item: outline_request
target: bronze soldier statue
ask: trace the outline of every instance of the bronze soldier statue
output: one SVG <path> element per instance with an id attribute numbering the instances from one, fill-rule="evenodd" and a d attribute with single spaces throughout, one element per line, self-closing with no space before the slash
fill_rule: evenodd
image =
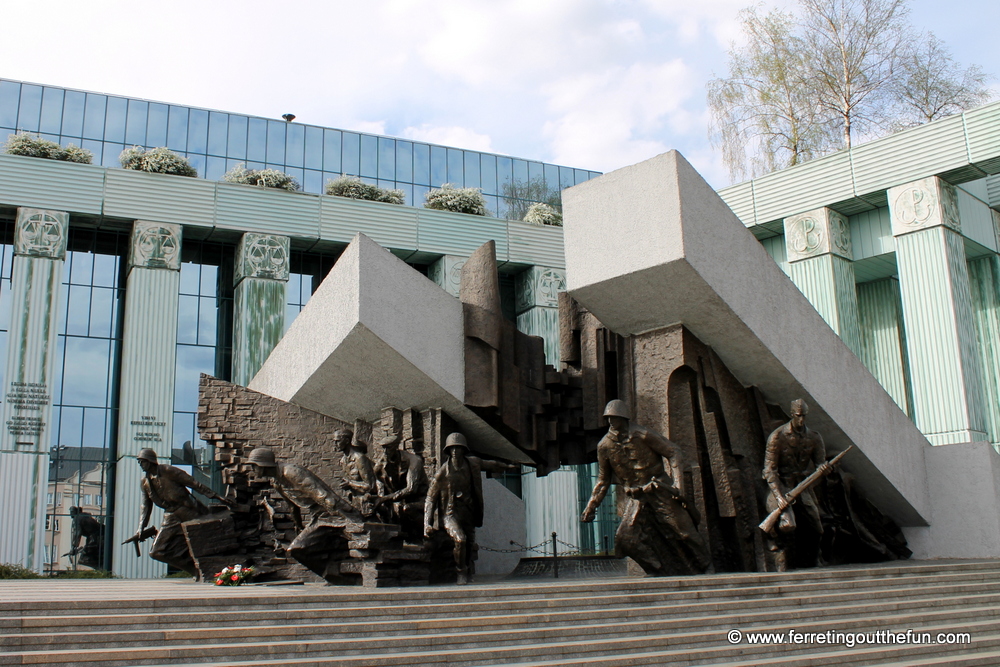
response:
<path id="1" fill-rule="evenodd" d="M 711 562 L 696 526 L 697 511 L 691 508 L 678 487 L 674 471 L 684 470 L 679 451 L 671 442 L 657 432 L 639 425 L 631 425 L 625 403 L 616 399 L 607 404 L 604 415 L 609 421 L 609 430 L 598 445 L 599 473 L 591 498 L 581 517 L 582 522 L 593 522 L 598 507 L 610 488 L 613 475 L 617 477 L 628 500 L 616 536 L 616 544 L 621 553 L 632 558 L 649 574 L 702 573 L 710 567 Z"/>
<path id="2" fill-rule="evenodd" d="M 474 574 L 474 564 L 477 554 L 475 539 L 475 529 L 483 525 L 483 510 L 482 471 L 499 472 L 507 470 L 519 470 L 518 466 L 484 460 L 467 454 L 469 448 L 463 434 L 453 433 L 447 437 L 443 454 L 446 460 L 437 470 L 427 492 L 424 515 L 424 535 L 429 538 L 442 527 L 453 542 L 453 556 L 457 571 L 457 584 L 467 584 Z"/>
<path id="3" fill-rule="evenodd" d="M 71 542 L 72 548 L 70 552 L 64 555 L 74 558 L 78 558 L 77 563 L 94 569 L 101 568 L 104 543 L 104 525 L 92 515 L 75 506 L 68 509 L 72 521 Z M 85 539 L 85 543 L 81 546 L 81 540 Z"/>
<path id="4" fill-rule="evenodd" d="M 791 403 L 791 420 L 770 433 L 767 441 L 763 476 L 769 488 L 766 506 L 769 513 L 777 509 L 784 510 L 774 531 L 769 535 L 768 548 L 774 555 L 774 566 L 779 571 L 786 571 L 790 566 L 790 551 L 796 551 L 797 566 L 812 567 L 818 564 L 820 538 L 823 532 L 819 503 L 813 487 L 801 492 L 795 504 L 790 507 L 786 495 L 815 470 L 828 471 L 825 446 L 821 435 L 805 426 L 808 405 L 800 398 Z M 812 535 L 796 535 L 798 526 L 804 522 Z"/>
<path id="5" fill-rule="evenodd" d="M 376 480 L 371 461 L 367 454 L 367 448 L 364 443 L 355 439 L 352 431 L 348 429 L 338 429 L 333 436 L 335 446 L 344 454 L 341 462 L 343 477 L 341 487 L 347 494 L 348 499 L 365 519 L 374 515 L 374 500 L 376 492 Z"/>
<path id="6" fill-rule="evenodd" d="M 375 503 L 376 508 L 380 508 L 382 517 L 389 523 L 396 523 L 403 527 L 404 534 L 411 535 L 415 532 L 419 535 L 422 524 L 424 508 L 428 487 L 428 482 L 424 467 L 424 458 L 417 453 L 398 448 L 400 437 L 396 434 L 389 434 L 378 443 L 383 447 L 384 459 L 374 466 L 379 496 Z M 412 447 L 416 441 L 408 440 Z"/>
<path id="7" fill-rule="evenodd" d="M 188 491 L 188 488 L 231 507 L 235 502 L 223 497 L 182 470 L 171 465 L 158 463 L 157 454 L 151 449 L 143 448 L 137 456 L 137 460 L 145 475 L 141 480 L 142 504 L 140 523 L 137 532 L 129 541 L 141 542 L 154 505 L 165 510 L 162 524 L 150 549 L 150 557 L 197 576 L 197 569 L 189 553 L 188 546 L 181 527 L 182 523 L 209 514 L 209 509 Z"/>
<path id="8" fill-rule="evenodd" d="M 354 506 L 311 471 L 298 465 L 277 463 L 273 451 L 268 448 L 256 448 L 250 452 L 248 459 L 258 477 L 269 480 L 271 485 L 290 506 L 298 534 L 286 550 L 289 556 L 324 578 L 330 574 L 327 569 L 331 553 L 337 550 L 344 526 L 349 522 L 360 522 L 361 518 Z M 305 524 L 303 512 L 309 514 L 309 524 Z"/>

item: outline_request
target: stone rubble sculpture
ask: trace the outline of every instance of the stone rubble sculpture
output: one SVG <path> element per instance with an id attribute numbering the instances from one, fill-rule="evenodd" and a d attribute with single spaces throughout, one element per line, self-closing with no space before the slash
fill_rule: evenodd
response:
<path id="1" fill-rule="evenodd" d="M 432 538 L 436 531 L 443 529 L 453 544 L 453 554 L 458 584 L 467 584 L 474 577 L 477 552 L 475 537 L 476 528 L 483 526 L 483 497 L 481 471 L 498 472 L 519 470 L 518 466 L 491 461 L 468 455 L 469 450 L 464 434 L 452 433 L 447 438 L 444 449 L 445 460 L 435 473 L 427 493 L 424 514 L 424 533 L 427 538 Z"/>
<path id="2" fill-rule="evenodd" d="M 89 513 L 84 511 L 80 507 L 74 506 L 68 510 L 72 521 L 71 543 L 72 549 L 63 557 L 69 557 L 75 561 L 74 563 L 95 569 L 102 568 L 105 525 Z M 80 544 L 84 540 L 84 544 Z"/>
<path id="3" fill-rule="evenodd" d="M 609 424 L 608 432 L 598 445 L 598 477 L 591 497 L 581 517 L 582 522 L 592 522 L 597 509 L 610 488 L 613 476 L 619 480 L 625 494 L 628 498 L 616 536 L 617 549 L 638 563 L 647 574 L 701 573 L 709 569 L 711 562 L 697 528 L 699 518 L 691 503 L 684 496 L 678 484 L 685 466 L 673 444 L 659 433 L 640 425 L 630 423 L 629 413 L 623 401 L 616 399 L 609 402 L 604 412 Z"/>
<path id="4" fill-rule="evenodd" d="M 191 494 L 189 489 L 220 502 L 227 507 L 232 507 L 233 501 L 223 497 L 207 486 L 196 480 L 183 470 L 168 464 L 160 464 L 154 450 L 144 447 L 135 458 L 146 475 L 141 479 L 141 512 L 140 523 L 135 535 L 124 542 L 142 543 L 154 505 L 165 510 L 162 523 L 149 550 L 150 557 L 198 577 L 199 570 L 191 553 L 189 544 L 182 526 L 186 522 L 197 520 L 210 514 L 209 508 Z"/>

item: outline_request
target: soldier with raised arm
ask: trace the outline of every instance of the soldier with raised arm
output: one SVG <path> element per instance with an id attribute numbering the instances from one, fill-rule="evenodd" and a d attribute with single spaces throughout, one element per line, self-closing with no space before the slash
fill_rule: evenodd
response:
<path id="1" fill-rule="evenodd" d="M 684 469 L 677 449 L 670 441 L 655 431 L 639 425 L 631 424 L 625 402 L 616 399 L 608 402 L 604 415 L 609 421 L 609 430 L 598 446 L 599 473 L 591 498 L 581 517 L 582 522 L 593 522 L 598 507 L 610 489 L 613 476 L 617 476 L 622 490 L 629 499 L 616 535 L 616 544 L 623 554 L 632 557 L 649 574 L 669 574 L 679 572 L 701 573 L 709 568 L 711 563 L 696 525 L 697 512 L 690 508 L 675 479 L 675 472 Z M 667 545 L 674 545 L 676 554 L 668 552 Z"/>

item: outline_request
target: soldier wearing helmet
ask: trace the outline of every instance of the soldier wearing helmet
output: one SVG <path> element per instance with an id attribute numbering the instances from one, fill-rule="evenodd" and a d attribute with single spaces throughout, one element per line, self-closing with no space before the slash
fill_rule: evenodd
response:
<path id="1" fill-rule="evenodd" d="M 791 565 L 789 553 L 793 546 L 801 547 L 796 555 L 798 566 L 807 567 L 815 566 L 818 562 L 819 544 L 823 531 L 818 500 L 813 488 L 805 489 L 791 509 L 785 495 L 818 468 L 827 469 L 825 445 L 819 433 L 808 428 L 804 423 L 810 406 L 803 400 L 797 399 L 791 403 L 791 417 L 789 421 L 772 432 L 767 441 L 763 474 L 770 490 L 766 504 L 768 512 L 779 508 L 784 509 L 774 534 L 769 536 L 768 549 L 773 553 L 775 566 L 778 571 L 785 571 Z M 794 535 L 799 524 L 805 522 L 809 528 L 809 536 L 796 539 Z"/>
<path id="2" fill-rule="evenodd" d="M 154 505 L 165 510 L 163 521 L 150 549 L 150 557 L 197 576 L 197 570 L 191 557 L 181 527 L 181 523 L 209 514 L 208 508 L 190 493 L 188 489 L 229 506 L 234 504 L 232 500 L 223 497 L 181 469 L 167 464 L 160 464 L 154 450 L 145 447 L 135 456 L 145 475 L 141 481 L 141 514 L 139 527 L 133 539 L 139 541 L 149 521 Z"/>
<path id="3" fill-rule="evenodd" d="M 593 521 L 598 507 L 609 491 L 614 475 L 620 482 L 622 490 L 629 499 L 616 535 L 616 543 L 622 552 L 636 560 L 648 574 L 669 574 L 679 572 L 704 572 L 711 564 L 703 542 L 696 528 L 697 513 L 681 493 L 674 473 L 684 468 L 679 451 L 669 440 L 651 429 L 630 423 L 628 408 L 623 401 L 616 399 L 607 404 L 604 414 L 609 424 L 609 430 L 598 446 L 599 473 L 591 498 L 581 517 L 582 522 Z M 656 545 L 676 545 L 677 555 L 672 555 Z"/>
<path id="4" fill-rule="evenodd" d="M 287 463 L 278 463 L 272 449 L 261 447 L 251 451 L 247 459 L 252 466 L 257 477 L 268 480 L 277 493 L 288 502 L 298 534 L 287 549 L 288 555 L 321 576 L 326 576 L 329 557 L 334 549 L 346 519 L 360 523 L 361 518 L 352 505 L 313 472 L 301 466 Z M 266 495 L 263 502 L 268 503 Z"/>
<path id="5" fill-rule="evenodd" d="M 443 528 L 453 543 L 453 554 L 457 571 L 457 583 L 465 584 L 473 577 L 477 551 L 475 541 L 475 529 L 483 525 L 483 508 L 482 471 L 496 472 L 518 470 L 519 466 L 484 460 L 468 454 L 469 449 L 465 437 L 460 433 L 452 433 L 447 437 L 443 453 L 445 460 L 436 472 L 427 493 L 424 514 L 424 535 L 429 538 L 438 530 Z"/>

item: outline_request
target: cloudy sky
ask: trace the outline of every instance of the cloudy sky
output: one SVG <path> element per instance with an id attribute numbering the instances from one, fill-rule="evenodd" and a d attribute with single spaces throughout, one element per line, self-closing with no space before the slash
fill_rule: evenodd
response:
<path id="1" fill-rule="evenodd" d="M 726 72 L 726 50 L 739 35 L 735 15 L 752 0 L 369 0 L 234 1 L 32 0 L 31 11 L 18 18 L 5 11 L 9 24 L 0 43 L 0 77 L 271 117 L 292 111 L 304 123 L 387 134 L 607 172 L 674 148 L 680 150 L 716 188 L 729 184 L 727 173 L 707 139 L 705 82 Z M 911 22 L 919 29 L 932 29 L 962 64 L 978 63 L 1000 77 L 1000 41 L 994 36 L 1000 13 L 997 0 L 911 0 Z"/>

